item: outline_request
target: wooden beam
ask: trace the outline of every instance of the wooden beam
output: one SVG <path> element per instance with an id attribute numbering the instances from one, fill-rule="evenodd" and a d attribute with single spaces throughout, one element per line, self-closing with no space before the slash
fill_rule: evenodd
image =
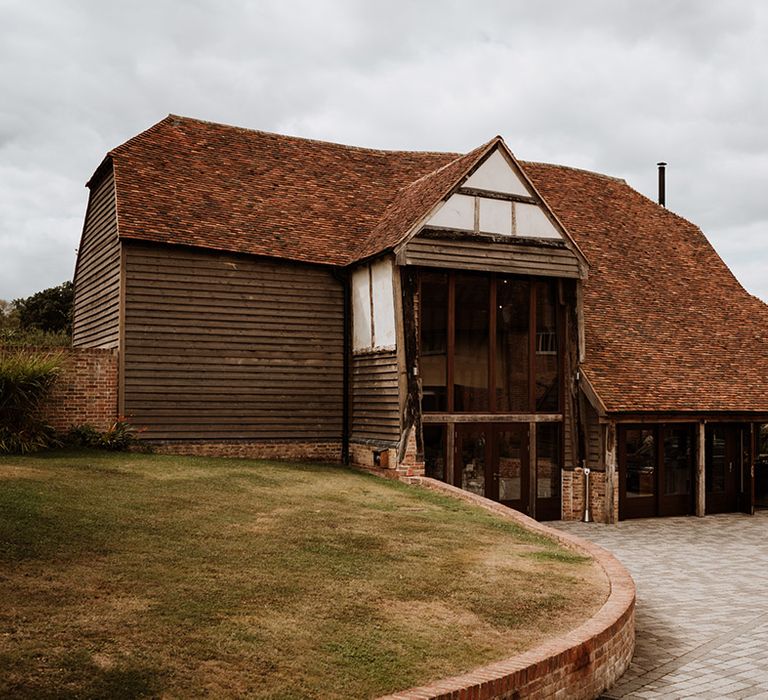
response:
<path id="1" fill-rule="evenodd" d="M 528 515 L 535 519 L 536 515 L 537 485 L 537 423 L 533 420 L 529 425 L 529 492 L 528 496 L 529 504 Z"/>
<path id="2" fill-rule="evenodd" d="M 496 192 L 478 188 L 464 187 L 460 187 L 457 192 L 464 195 L 476 197 L 514 202 L 537 205 L 541 204 L 540 200 L 530 196 L 507 193 Z"/>
<path id="3" fill-rule="evenodd" d="M 612 422 L 605 426 L 605 435 L 603 441 L 604 448 L 605 474 L 606 523 L 610 524 L 616 522 L 618 515 L 614 507 L 615 501 L 614 495 L 618 484 L 617 465 L 617 437 L 616 424 Z"/>
<path id="4" fill-rule="evenodd" d="M 564 419 L 562 414 L 500 413 L 457 414 L 453 413 L 425 413 L 422 418 L 423 423 L 501 423 L 531 423 L 560 422 Z"/>
<path id="5" fill-rule="evenodd" d="M 706 494 L 705 471 L 706 430 L 706 425 L 703 421 L 698 423 L 697 428 L 698 447 L 697 452 L 697 467 L 696 490 L 696 516 L 703 517 L 706 511 Z"/>

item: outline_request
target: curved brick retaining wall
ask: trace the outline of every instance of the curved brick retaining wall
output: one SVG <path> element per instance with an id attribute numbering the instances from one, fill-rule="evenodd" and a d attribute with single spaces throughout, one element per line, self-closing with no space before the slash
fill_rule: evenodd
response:
<path id="1" fill-rule="evenodd" d="M 605 572 L 610 584 L 609 598 L 592 618 L 562 637 L 554 639 L 528 651 L 459 676 L 444 679 L 428 685 L 395 693 L 380 700 L 504 700 L 561 698 L 570 700 L 596 698 L 615 683 L 628 667 L 634 651 L 635 639 L 634 621 L 635 601 L 635 585 L 626 569 L 607 551 L 589 542 L 551 528 L 507 507 L 438 481 L 423 477 L 413 477 L 411 482 L 452 496 L 481 507 L 533 531 L 539 532 L 595 559 Z"/>

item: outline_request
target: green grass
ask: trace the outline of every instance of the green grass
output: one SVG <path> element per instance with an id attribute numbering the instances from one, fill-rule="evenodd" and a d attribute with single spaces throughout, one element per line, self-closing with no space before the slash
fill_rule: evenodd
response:
<path id="1" fill-rule="evenodd" d="M 0 697 L 87 698 L 189 697 L 331 698 L 372 697 L 454 673 L 518 652 L 576 625 L 603 604 L 608 588 L 594 563 L 547 540 L 452 499 L 334 466 L 91 452 L 56 452 L 30 457 L 2 458 L 0 473 Z"/>

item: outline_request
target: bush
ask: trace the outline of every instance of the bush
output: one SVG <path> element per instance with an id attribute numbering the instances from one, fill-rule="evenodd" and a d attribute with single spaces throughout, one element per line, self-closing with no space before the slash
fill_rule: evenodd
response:
<path id="1" fill-rule="evenodd" d="M 63 444 L 74 447 L 96 448 L 114 451 L 124 451 L 130 448 L 136 440 L 135 435 L 137 431 L 128 423 L 123 420 L 117 420 L 106 431 L 100 432 L 90 425 L 85 424 L 72 427 L 63 437 Z"/>
<path id="2" fill-rule="evenodd" d="M 24 329 L 17 327 L 7 327 L 5 328 L 0 328 L 0 346 L 16 348 L 32 347 L 39 348 L 62 348 L 71 346 L 72 340 L 70 335 L 66 331 L 52 332 L 44 331 L 37 328 L 32 328 Z"/>
<path id="3" fill-rule="evenodd" d="M 40 352 L 18 349 L 0 353 L 0 453 L 27 453 L 56 443 L 54 430 L 41 418 L 43 403 L 60 371 L 63 358 L 62 353 L 50 352 Z"/>

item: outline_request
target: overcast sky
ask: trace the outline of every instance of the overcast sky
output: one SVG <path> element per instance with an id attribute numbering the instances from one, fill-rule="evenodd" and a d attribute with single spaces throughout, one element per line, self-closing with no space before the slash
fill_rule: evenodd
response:
<path id="1" fill-rule="evenodd" d="M 567 164 L 620 176 L 649 197 L 656 198 L 656 161 L 669 161 L 667 206 L 699 225 L 748 291 L 768 301 L 768 3 L 761 1 L 590 0 L 547 2 L 322 0 L 261 2 L 212 0 L 90 1 L 0 0 L 0 300 L 21 297 L 71 278 L 87 200 L 84 184 L 107 151 L 171 113 L 289 134 L 379 148 L 466 151 L 501 133 L 518 158 Z"/>

